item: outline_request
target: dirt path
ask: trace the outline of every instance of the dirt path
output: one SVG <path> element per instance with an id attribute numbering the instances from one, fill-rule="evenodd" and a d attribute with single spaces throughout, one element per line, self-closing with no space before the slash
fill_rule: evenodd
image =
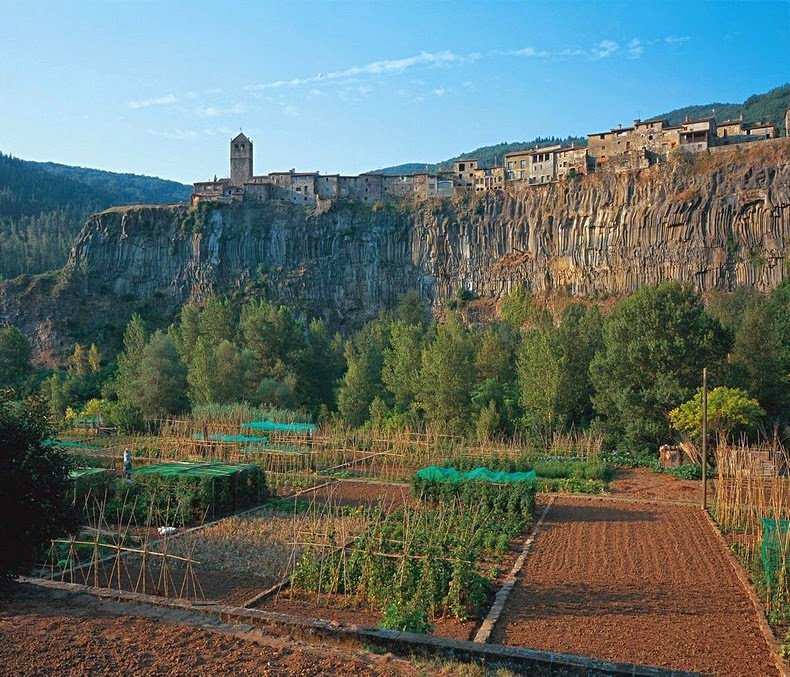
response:
<path id="1" fill-rule="evenodd" d="M 556 499 L 519 581 L 491 637 L 492 642 L 613 660 L 721 675 L 778 675 L 768 646 L 758 628 L 755 611 L 726 559 L 726 554 L 701 512 L 693 507 L 567 498 Z"/>
<path id="2" fill-rule="evenodd" d="M 250 627 L 230 626 L 216 619 L 183 611 L 128 605 L 81 595 L 42 590 L 28 585 L 15 585 L 0 592 L 0 675 L 35 675 L 50 674 L 73 675 L 98 674 L 215 675 L 414 675 L 419 669 L 404 660 L 326 645 L 316 646 L 269 635 Z"/>

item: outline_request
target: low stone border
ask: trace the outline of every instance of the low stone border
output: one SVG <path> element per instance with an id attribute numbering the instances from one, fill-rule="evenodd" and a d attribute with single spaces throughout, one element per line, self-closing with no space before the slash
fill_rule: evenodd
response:
<path id="1" fill-rule="evenodd" d="M 509 596 L 517 581 L 517 577 L 520 572 L 535 539 L 540 532 L 543 522 L 556 498 L 551 496 L 532 532 L 526 540 L 519 556 L 515 562 L 508 576 L 498 592 L 486 618 L 481 625 L 473 641 L 477 643 L 487 643 L 495 625 L 499 619 Z"/>
<path id="2" fill-rule="evenodd" d="M 706 509 L 704 515 L 716 538 L 720 543 L 730 564 L 752 604 L 755 611 L 759 628 L 770 648 L 777 668 L 782 677 L 790 677 L 790 671 L 779 653 L 781 645 L 775 636 L 766 618 L 763 605 L 749 579 L 749 575 L 747 571 L 730 550 L 729 546 L 718 525 Z"/>
<path id="3" fill-rule="evenodd" d="M 227 623 L 254 625 L 271 631 L 321 639 L 355 643 L 363 647 L 372 645 L 405 657 L 417 655 L 432 658 L 444 658 L 513 668 L 533 674 L 575 675 L 589 677 L 608 675 L 626 675 L 652 677 L 691 677 L 696 674 L 647 666 L 598 660 L 576 655 L 545 652 L 525 648 L 495 645 L 389 630 L 340 625 L 336 622 L 218 604 L 205 605 L 153 596 L 41 579 L 19 577 L 21 581 L 45 588 L 64 590 L 77 594 L 88 594 L 101 598 L 130 603 L 151 605 L 212 615 Z"/>

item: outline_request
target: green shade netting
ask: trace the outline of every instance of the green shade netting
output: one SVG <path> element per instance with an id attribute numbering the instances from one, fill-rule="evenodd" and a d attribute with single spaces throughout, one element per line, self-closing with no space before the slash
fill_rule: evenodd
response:
<path id="1" fill-rule="evenodd" d="M 480 467 L 467 472 L 462 472 L 454 468 L 445 468 L 432 466 L 418 470 L 415 475 L 421 479 L 443 482 L 458 483 L 472 481 L 485 481 L 498 484 L 536 481 L 536 475 L 535 471 L 521 472 L 514 472 L 494 471 Z"/>
<path id="2" fill-rule="evenodd" d="M 110 472 L 105 468 L 85 467 L 87 468 L 78 468 L 70 471 L 69 475 L 71 479 L 75 479 L 91 475 Z"/>
<path id="3" fill-rule="evenodd" d="M 263 436 L 228 435 L 220 434 L 208 434 L 208 441 L 238 442 L 245 443 L 264 444 L 268 442 L 268 438 Z M 200 433 L 196 433 L 191 437 L 195 440 L 200 441 L 204 440 L 204 435 Z"/>
<path id="4" fill-rule="evenodd" d="M 310 433 L 315 430 L 316 425 L 308 423 L 284 423 L 268 421 L 254 421 L 243 425 L 244 428 L 255 430 L 301 433 Z"/>
<path id="5" fill-rule="evenodd" d="M 192 478 L 207 477 L 228 477 L 255 466 L 248 464 L 195 463 L 179 462 L 145 466 L 135 469 L 135 474 L 154 474 Z"/>
<path id="6" fill-rule="evenodd" d="M 279 444 L 266 444 L 264 448 L 260 449 L 260 445 L 252 445 L 248 447 L 244 447 L 242 451 L 249 452 L 260 452 L 291 453 L 295 454 L 302 453 L 309 453 L 309 449 L 305 447 L 295 445 Z"/>
<path id="7" fill-rule="evenodd" d="M 97 417 L 81 417 L 79 418 L 75 418 L 71 420 L 72 425 L 98 425 L 100 421 Z"/>
<path id="8" fill-rule="evenodd" d="M 83 442 L 75 441 L 67 441 L 55 439 L 45 439 L 42 443 L 46 446 L 57 446 L 67 448 L 94 450 L 101 450 L 102 446 L 88 444 Z"/>
<path id="9" fill-rule="evenodd" d="M 763 534 L 760 552 L 763 566 L 769 587 L 775 584 L 777 575 L 783 576 L 783 560 L 790 556 L 790 544 L 788 540 L 788 528 L 790 528 L 790 520 L 779 520 L 762 518 Z"/>

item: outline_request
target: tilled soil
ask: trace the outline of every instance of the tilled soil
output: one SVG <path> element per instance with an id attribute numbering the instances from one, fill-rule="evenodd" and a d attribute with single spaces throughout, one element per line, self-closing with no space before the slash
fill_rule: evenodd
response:
<path id="1" fill-rule="evenodd" d="M 348 480 L 341 480 L 332 484 L 313 491 L 304 492 L 300 497 L 304 500 L 312 500 L 328 502 L 341 505 L 356 506 L 367 506 L 379 501 L 385 509 L 396 509 L 413 503 L 409 487 L 404 485 Z"/>
<path id="2" fill-rule="evenodd" d="M 626 468 L 619 469 L 615 480 L 611 483 L 610 491 L 613 496 L 687 502 L 697 504 L 701 503 L 701 480 L 683 480 L 665 473 L 659 473 L 647 468 Z M 708 485 L 709 501 L 713 495 L 713 480 L 709 480 Z"/>
<path id="3" fill-rule="evenodd" d="M 65 675 L 112 674 L 199 675 L 371 675 L 416 674 L 416 667 L 402 660 L 334 646 L 311 646 L 295 641 L 271 636 L 250 627 L 227 625 L 215 619 L 186 612 L 123 604 L 18 585 L 0 592 L 0 674 L 14 676 L 52 674 Z"/>
<path id="4" fill-rule="evenodd" d="M 492 642 L 611 660 L 722 675 L 777 675 L 772 654 L 759 629 L 755 611 L 726 558 L 726 553 L 699 508 L 564 497 L 556 499 L 492 636 Z"/>

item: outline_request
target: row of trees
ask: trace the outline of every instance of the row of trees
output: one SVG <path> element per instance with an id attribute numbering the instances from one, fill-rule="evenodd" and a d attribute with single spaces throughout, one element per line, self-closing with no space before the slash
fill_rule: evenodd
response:
<path id="1" fill-rule="evenodd" d="M 427 424 L 451 433 L 489 437 L 520 433 L 543 439 L 555 432 L 591 428 L 604 435 L 608 445 L 639 452 L 671 439 L 670 413 L 693 397 L 700 385 L 702 368 L 707 365 L 711 384 L 739 390 L 728 401 L 756 398 L 750 420 L 763 410 L 762 425 L 787 433 L 790 402 L 790 283 L 786 282 L 767 297 L 749 288 L 711 295 L 706 304 L 690 287 L 670 282 L 641 289 L 620 301 L 606 314 L 595 304 L 570 303 L 558 316 L 540 308 L 524 290 L 515 290 L 500 306 L 499 320 L 474 328 L 464 321 L 463 308 L 445 313 L 440 322 L 434 321 L 415 293 L 407 294 L 394 310 L 385 312 L 345 340 L 330 334 L 322 321 L 300 322 L 287 308 L 264 301 L 251 301 L 241 306 L 225 298 L 212 298 L 202 307 L 184 306 L 179 320 L 166 331 L 150 331 L 136 315 L 125 330 L 124 350 L 106 367 L 97 348 L 76 347 L 66 372 L 54 374 L 41 385 L 55 417 L 62 417 L 68 407 L 79 408 L 94 398 L 94 410 L 129 428 L 145 417 L 158 417 L 206 404 L 248 403 L 298 409 L 317 417 L 337 417 L 354 426 L 373 425 L 384 429 Z M 30 350 L 20 333 L 11 328 L 0 331 L 0 379 L 9 384 L 31 383 Z"/>

